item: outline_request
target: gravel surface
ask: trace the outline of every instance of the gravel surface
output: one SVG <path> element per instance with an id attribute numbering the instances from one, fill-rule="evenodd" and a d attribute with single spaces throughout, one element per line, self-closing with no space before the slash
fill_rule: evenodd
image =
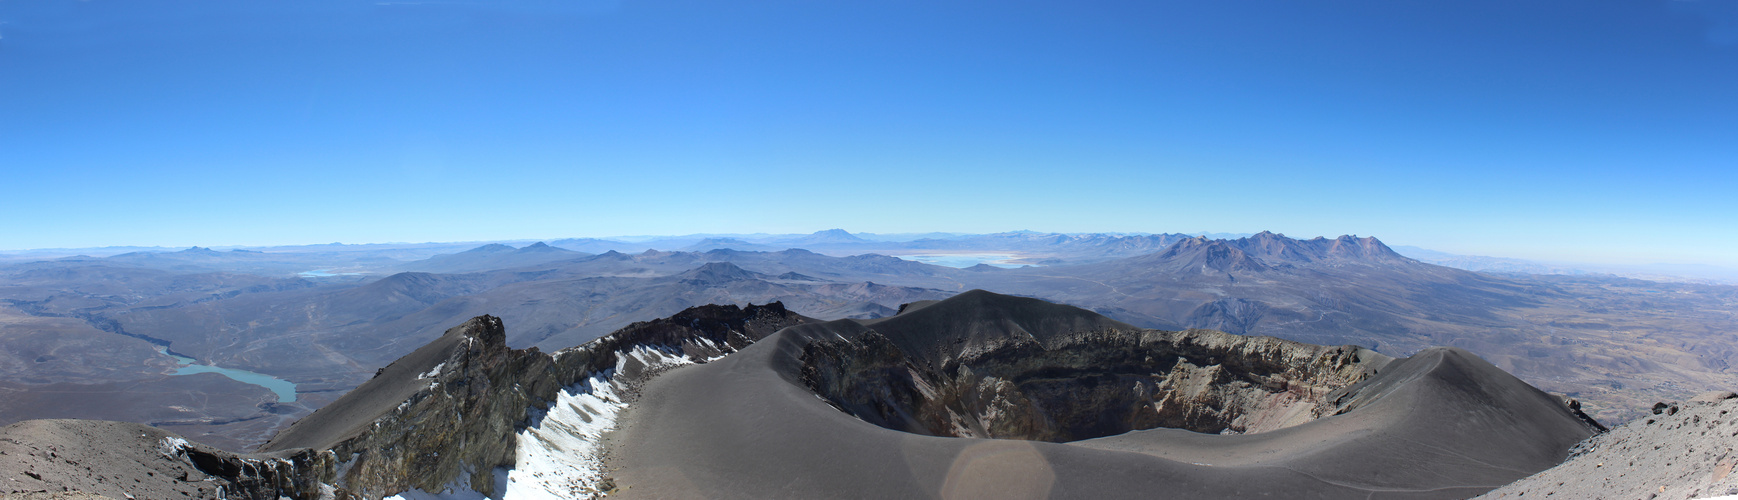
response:
<path id="1" fill-rule="evenodd" d="M 1656 404 L 1653 414 L 1584 441 L 1571 452 L 1571 458 L 1560 465 L 1493 491 L 1479 498 L 1657 499 L 1662 500 L 1715 498 L 1738 494 L 1738 474 L 1732 473 L 1738 460 L 1738 400 L 1729 392 L 1706 393 L 1689 402 Z"/>

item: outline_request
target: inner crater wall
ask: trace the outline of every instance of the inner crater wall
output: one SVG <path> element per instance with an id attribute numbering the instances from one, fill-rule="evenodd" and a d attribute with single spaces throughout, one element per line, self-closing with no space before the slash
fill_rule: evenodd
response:
<path id="1" fill-rule="evenodd" d="M 803 383 L 841 410 L 885 428 L 936 436 L 997 438 L 1067 442 L 1160 427 L 1207 433 L 1257 433 L 1301 424 L 1336 412 L 1336 391 L 1368 378 L 1393 359 L 1357 346 L 1324 347 L 1265 337 L 1245 337 L 1207 330 L 1179 331 L 1110 329 L 1065 336 L 1046 345 L 1035 339 L 949 353 L 940 364 L 915 359 L 882 334 L 871 328 L 808 345 L 803 354 Z"/>

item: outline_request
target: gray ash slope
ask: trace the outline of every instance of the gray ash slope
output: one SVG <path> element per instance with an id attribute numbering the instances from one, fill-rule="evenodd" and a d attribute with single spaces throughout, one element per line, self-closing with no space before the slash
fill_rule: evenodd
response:
<path id="1" fill-rule="evenodd" d="M 189 441 L 167 431 L 136 423 L 64 419 L 23 421 L 0 429 L 0 498 L 33 493 L 81 492 L 113 499 L 232 498 L 250 499 L 309 498 L 347 499 L 348 495 L 327 485 L 333 479 L 336 467 L 333 454 L 304 449 L 268 454 L 239 455 Z"/>
<path id="2" fill-rule="evenodd" d="M 666 319 L 637 323 L 593 342 L 553 353 L 509 348 L 501 319 L 478 316 L 382 370 L 371 381 L 279 434 L 257 454 L 235 455 L 194 445 L 159 454 L 172 435 L 133 424 L 35 421 L 8 428 L 35 440 L 1 471 L 10 477 L 77 478 L 92 466 L 117 471 L 116 482 L 136 481 L 134 489 L 102 490 L 103 484 L 67 479 L 10 490 L 81 489 L 119 498 L 135 490 L 172 498 L 192 487 L 222 485 L 230 498 L 380 498 L 412 489 L 437 492 L 456 485 L 499 494 L 496 470 L 515 466 L 518 433 L 563 392 L 602 372 L 635 400 L 609 443 L 614 496 L 745 498 L 1000 496 L 1199 498 L 1268 495 L 1299 497 L 1455 498 L 1474 495 L 1555 464 L 1593 429 L 1559 401 L 1458 349 L 1432 349 L 1398 361 L 1356 346 L 1330 347 L 1196 330 L 1179 332 L 1138 329 L 1083 309 L 974 290 L 945 300 L 909 304 L 890 319 L 817 322 L 780 306 L 698 306 Z M 646 346 L 713 361 L 656 375 L 621 353 Z M 72 433 L 43 431 L 56 426 L 84 429 Z"/>
<path id="3" fill-rule="evenodd" d="M 1738 495 L 1738 475 L 1732 474 L 1738 463 L 1738 400 L 1731 392 L 1715 391 L 1681 403 L 1657 403 L 1651 416 L 1631 422 L 1581 443 L 1563 464 L 1490 492 L 1480 499 L 1550 498 L 1674 500 Z"/>
<path id="4" fill-rule="evenodd" d="M 924 497 L 1220 498 L 1254 496 L 1302 498 L 1461 498 L 1478 494 L 1559 463 L 1573 444 L 1592 435 L 1596 427 L 1561 402 L 1462 350 L 1438 347 L 1398 361 L 1352 346 L 1330 348 L 1261 337 L 1240 337 L 1214 332 L 1140 330 L 1076 308 L 975 291 L 875 321 L 836 321 L 789 328 L 721 361 L 669 373 L 652 381 L 619 433 L 615 465 L 624 496 L 633 498 Z M 1155 428 L 1167 425 L 1202 431 L 1264 431 L 1234 436 Z M 988 436 L 1014 439 L 953 439 L 944 436 Z"/>

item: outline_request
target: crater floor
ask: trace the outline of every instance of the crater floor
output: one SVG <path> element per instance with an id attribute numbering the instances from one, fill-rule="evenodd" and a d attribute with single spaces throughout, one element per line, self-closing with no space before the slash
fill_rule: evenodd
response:
<path id="1" fill-rule="evenodd" d="M 624 498 L 907 497 L 911 498 L 1064 497 L 1224 498 L 1269 495 L 1290 498 L 1466 498 L 1560 463 L 1570 447 L 1595 430 L 1559 401 L 1462 350 L 1438 347 L 1395 361 L 1351 347 L 1333 348 L 1213 333 L 1140 330 L 1073 307 L 976 291 L 939 302 L 914 304 L 893 318 L 871 321 L 846 320 L 790 327 L 719 361 L 674 371 L 652 380 L 620 422 L 609 463 Z"/>

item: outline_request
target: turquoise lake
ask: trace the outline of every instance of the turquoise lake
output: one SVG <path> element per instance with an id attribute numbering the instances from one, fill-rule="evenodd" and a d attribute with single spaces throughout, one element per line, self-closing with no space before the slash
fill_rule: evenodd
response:
<path id="1" fill-rule="evenodd" d="M 169 353 L 165 348 L 159 347 L 158 351 L 175 359 L 180 365 L 172 375 L 187 375 L 199 373 L 216 373 L 237 381 L 266 388 L 276 394 L 280 403 L 294 402 L 296 398 L 296 387 L 293 383 L 267 375 L 249 371 L 208 365 L 196 364 L 194 359 Z"/>

